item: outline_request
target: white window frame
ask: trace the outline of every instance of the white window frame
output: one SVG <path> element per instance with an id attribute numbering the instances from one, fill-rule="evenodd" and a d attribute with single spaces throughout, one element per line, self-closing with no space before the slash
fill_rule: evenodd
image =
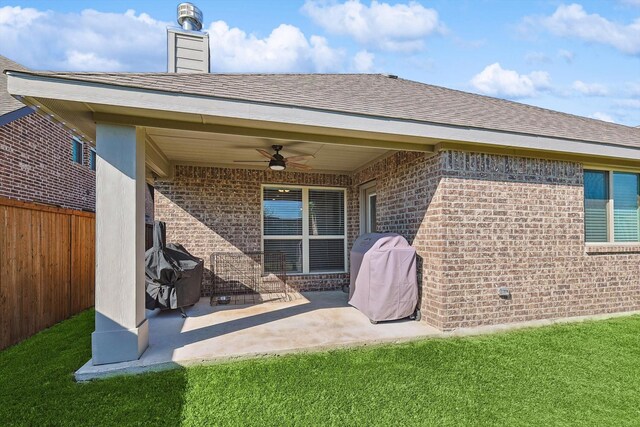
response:
<path id="1" fill-rule="evenodd" d="M 260 191 L 261 242 L 261 251 L 264 251 L 264 240 L 302 240 L 302 272 L 288 272 L 287 275 L 314 275 L 344 273 L 348 272 L 348 250 L 347 193 L 347 189 L 342 187 L 309 186 L 299 185 L 262 184 Z M 297 189 L 302 190 L 302 207 L 303 211 L 302 220 L 302 235 L 264 235 L 264 188 L 270 188 Z M 309 215 L 308 211 L 309 203 L 309 190 L 331 190 L 342 191 L 344 199 L 343 203 L 344 209 L 344 234 L 340 235 L 327 235 L 315 236 L 309 234 Z M 344 243 L 344 270 L 309 271 L 309 241 L 315 239 L 320 240 L 339 239 L 343 239 Z"/>
<path id="2" fill-rule="evenodd" d="M 608 187 L 608 199 L 606 204 L 607 208 L 607 242 L 586 242 L 586 231 L 583 230 L 585 238 L 585 245 L 590 246 L 636 246 L 640 245 L 640 238 L 638 242 L 615 242 L 615 236 L 614 211 L 614 201 L 613 197 L 614 185 L 613 183 L 614 179 L 613 174 L 617 172 L 620 173 L 632 173 L 640 176 L 640 171 L 635 169 L 626 169 L 622 168 L 618 169 L 613 169 L 600 166 L 583 165 L 583 171 L 592 171 L 607 172 Z M 583 179 L 583 193 L 585 191 Z"/>

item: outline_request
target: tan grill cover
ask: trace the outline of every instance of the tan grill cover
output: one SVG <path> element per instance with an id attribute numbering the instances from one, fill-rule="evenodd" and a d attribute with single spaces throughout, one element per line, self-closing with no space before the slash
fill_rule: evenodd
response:
<path id="1" fill-rule="evenodd" d="M 380 321 L 400 319 L 412 315 L 417 307 L 418 299 L 416 260 L 416 252 L 401 235 L 394 233 L 369 233 L 361 236 L 356 240 L 350 254 L 350 281 L 349 304 L 358 309 L 372 321 Z"/>

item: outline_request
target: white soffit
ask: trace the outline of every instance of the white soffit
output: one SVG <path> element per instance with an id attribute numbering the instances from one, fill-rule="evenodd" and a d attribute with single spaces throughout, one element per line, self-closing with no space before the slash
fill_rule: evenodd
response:
<path id="1" fill-rule="evenodd" d="M 315 158 L 300 163 L 313 167 L 315 171 L 333 171 L 349 173 L 386 154 L 390 151 L 382 149 L 363 147 L 354 147 L 331 144 L 325 144 L 291 140 L 280 140 L 265 138 L 259 138 L 236 135 L 226 135 L 180 130 L 148 128 L 147 134 L 173 164 L 205 164 L 234 167 L 267 168 L 266 159 L 255 150 L 259 148 L 272 152 L 271 146 L 275 144 L 283 146 L 282 155 L 286 157 L 311 154 Z M 250 161 L 257 163 L 239 162 L 235 160 Z"/>

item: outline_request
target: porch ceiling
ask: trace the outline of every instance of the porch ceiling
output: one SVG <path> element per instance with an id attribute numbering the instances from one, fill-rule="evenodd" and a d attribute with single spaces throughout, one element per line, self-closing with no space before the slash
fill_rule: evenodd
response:
<path id="1" fill-rule="evenodd" d="M 263 169 L 267 167 L 266 159 L 255 150 L 261 148 L 271 152 L 271 146 L 275 144 L 283 146 L 282 154 L 286 157 L 311 154 L 314 158 L 300 163 L 313 167 L 313 171 L 349 173 L 391 152 L 385 149 L 377 148 L 345 146 L 336 144 L 326 144 L 310 142 L 253 137 L 249 136 L 212 133 L 171 129 L 147 128 L 147 136 L 162 152 L 171 163 L 178 164 L 211 165 L 226 167 Z M 254 161 L 257 163 L 235 162 L 236 160 L 249 161 Z"/>
<path id="2" fill-rule="evenodd" d="M 47 99 L 35 99 L 31 103 L 38 106 L 45 113 L 56 112 L 56 118 L 69 124 L 73 121 L 74 131 L 92 141 L 96 139 L 95 130 L 96 116 L 102 114 L 111 119 L 117 115 L 118 120 L 133 124 L 140 123 L 145 128 L 147 137 L 147 163 L 151 171 L 160 176 L 168 176 L 170 164 L 182 164 L 257 169 L 266 169 L 267 163 L 239 163 L 234 160 L 254 160 L 258 162 L 265 159 L 255 150 L 261 148 L 271 152 L 271 145 L 283 145 L 282 153 L 285 157 L 308 154 L 314 155 L 313 159 L 301 162 L 313 168 L 312 172 L 350 173 L 394 151 L 386 141 L 377 140 L 361 132 L 356 136 L 346 133 L 341 135 L 323 136 L 320 129 L 314 128 L 312 138 L 319 141 L 302 141 L 294 138 L 301 136 L 309 138 L 310 134 L 300 133 L 298 128 L 292 128 L 285 124 L 281 125 L 233 120 L 226 118 L 187 114 L 166 111 L 148 110 L 116 106 Z M 223 129 L 220 134 L 213 125 L 213 131 L 189 130 L 191 127 L 210 124 L 219 124 Z M 427 152 L 432 147 L 409 144 L 402 145 L 396 141 L 389 144 Z M 393 136 L 385 135 L 388 139 L 393 140 Z M 253 129 L 249 125 L 260 126 Z M 173 123 L 180 127 L 172 127 Z"/>

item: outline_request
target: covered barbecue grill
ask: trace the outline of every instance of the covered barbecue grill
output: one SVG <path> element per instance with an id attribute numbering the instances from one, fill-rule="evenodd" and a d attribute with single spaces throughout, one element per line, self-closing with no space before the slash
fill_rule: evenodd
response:
<path id="1" fill-rule="evenodd" d="M 410 317 L 419 319 L 417 275 L 416 262 L 416 252 L 401 235 L 394 233 L 369 233 L 361 236 L 356 240 L 350 254 L 350 273 L 349 304 L 358 309 L 369 318 L 372 323 L 388 320 L 393 320 Z"/>
<path id="2" fill-rule="evenodd" d="M 204 265 L 204 261 L 190 254 L 182 245 L 176 244 L 165 245 L 165 223 L 156 220 L 154 227 L 154 245 L 146 251 L 145 256 L 146 308 L 152 310 L 156 308 L 165 309 L 180 309 L 184 314 L 183 307 L 192 305 L 199 301 Z"/>

